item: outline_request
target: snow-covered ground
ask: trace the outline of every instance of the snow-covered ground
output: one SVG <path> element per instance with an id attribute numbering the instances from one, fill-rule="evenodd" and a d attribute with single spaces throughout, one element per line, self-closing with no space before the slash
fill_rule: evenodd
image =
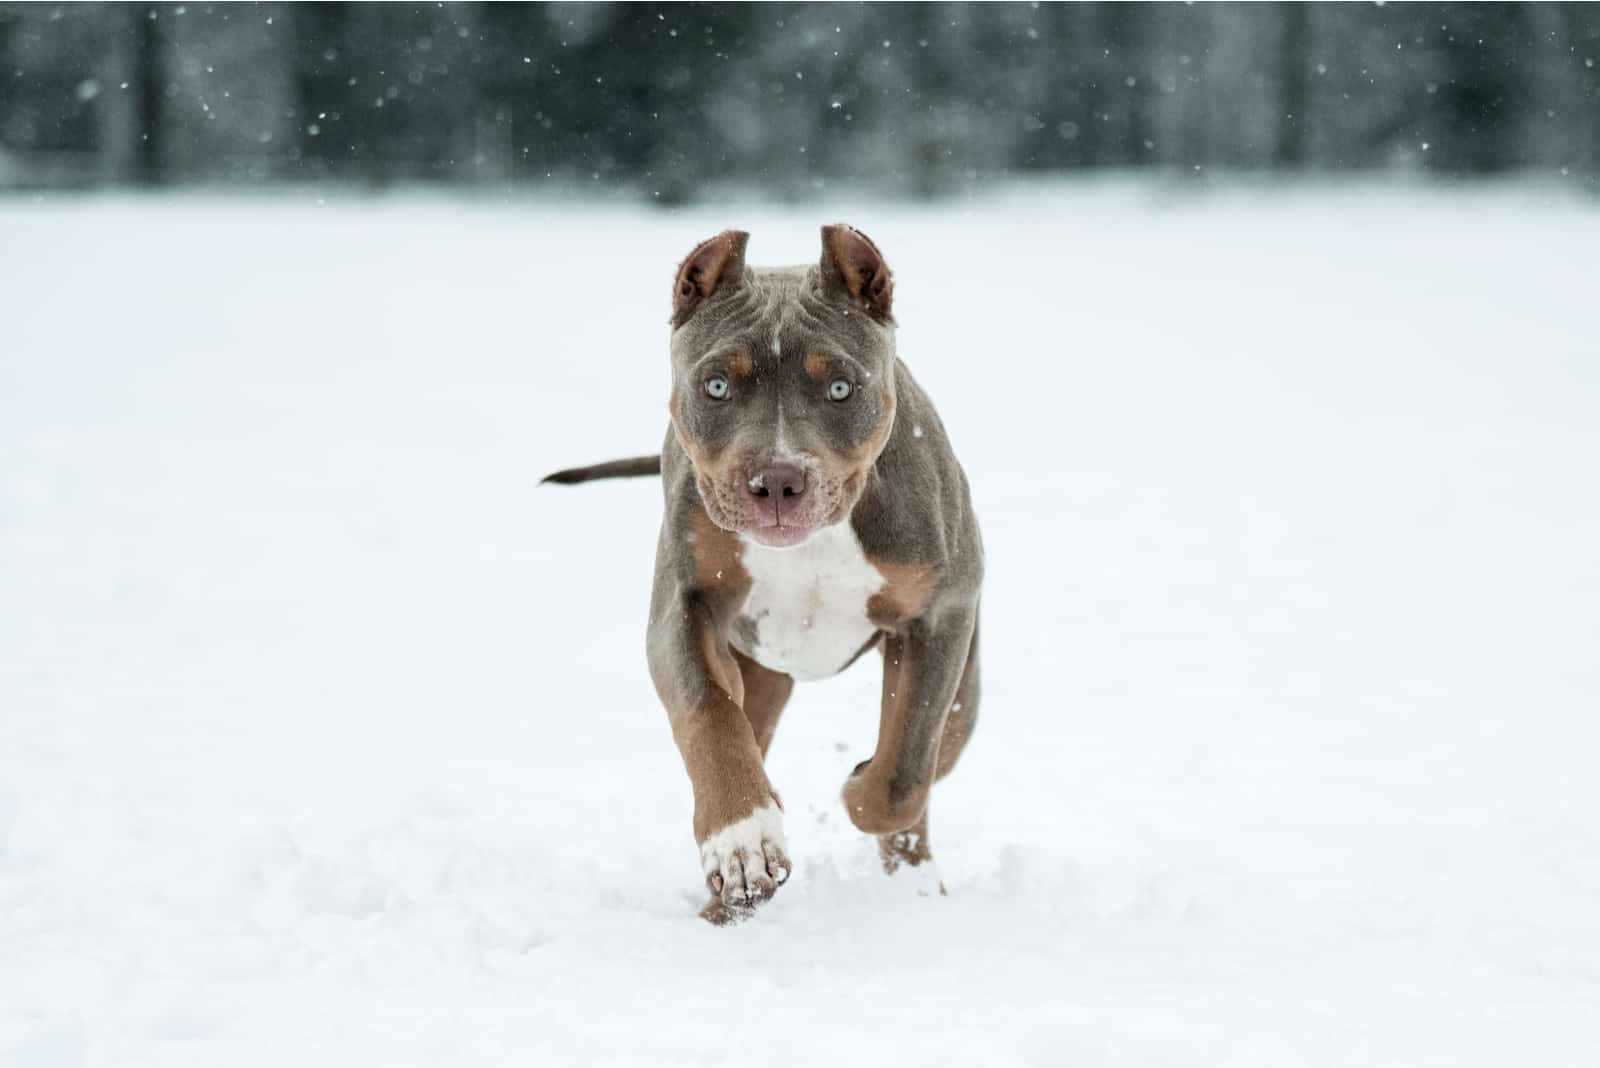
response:
<path id="1" fill-rule="evenodd" d="M 1182 193 L 1117 183 L 1012 192 L 981 203 L 663 212 L 631 207 L 335 198 L 0 201 L 0 1064 L 21 1066 L 642 1064 L 1593 1065 L 1600 1056 L 1600 342 L 1595 319 L 1600 207 L 1529 190 Z M 754 262 L 813 259 L 817 224 L 840 216 L 873 234 L 897 270 L 902 353 L 936 399 L 972 480 L 989 552 L 983 719 L 960 768 L 933 796 L 932 837 L 950 896 L 928 899 L 881 875 L 835 798 L 876 730 L 876 664 L 798 691 L 773 750 L 797 873 L 763 914 L 735 930 L 704 925 L 686 779 L 646 675 L 641 643 L 660 493 L 654 481 L 540 489 L 549 468 L 655 450 L 664 432 L 669 272 L 694 241 L 731 224 L 751 229 Z"/>

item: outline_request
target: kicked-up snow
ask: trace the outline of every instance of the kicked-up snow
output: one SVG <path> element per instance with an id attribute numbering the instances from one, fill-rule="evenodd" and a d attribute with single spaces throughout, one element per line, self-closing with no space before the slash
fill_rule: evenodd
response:
<path id="1" fill-rule="evenodd" d="M 920 207 L 719 208 L 677 213 L 535 200 L 10 198 L 0 211 L 0 1065 L 69 1066 L 917 1064 L 938 1065 L 1592 1065 L 1600 1048 L 1600 345 L 1595 310 L 1600 209 L 1533 189 L 1219 192 L 1112 183 L 1060 186 Z M 670 272 L 695 241 L 730 225 L 751 230 L 754 262 L 812 260 L 819 224 L 843 218 L 870 232 L 896 269 L 901 353 L 935 399 L 972 482 L 988 551 L 982 712 L 972 746 L 932 800 L 931 839 L 943 882 L 885 877 L 836 798 L 876 732 L 876 659 L 797 691 L 773 748 L 793 877 L 753 921 L 729 930 L 707 926 L 687 781 L 644 668 L 643 635 L 660 500 L 653 480 L 539 488 L 546 470 L 655 450 L 665 432 Z"/>

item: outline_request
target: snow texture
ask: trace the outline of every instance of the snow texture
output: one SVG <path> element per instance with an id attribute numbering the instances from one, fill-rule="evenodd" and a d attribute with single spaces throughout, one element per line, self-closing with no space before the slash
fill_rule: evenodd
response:
<path id="1" fill-rule="evenodd" d="M 1175 1065 L 1592 1065 L 1600 1044 L 1600 368 L 1595 330 L 1596 207 L 1515 187 L 1474 191 L 1244 190 L 1193 196 L 1157 185 L 1109 182 L 1017 191 L 937 206 L 679 212 L 527 201 L 73 198 L 0 204 L 0 1065 L 20 1066 L 675 1064 Z M 642 640 L 660 502 L 652 480 L 538 488 L 548 469 L 652 451 L 663 438 L 670 270 L 693 242 L 730 224 L 751 230 L 754 263 L 807 261 L 835 216 L 866 228 L 896 267 L 901 351 L 935 399 L 971 479 L 988 549 L 982 719 L 961 767 L 933 795 L 931 838 L 949 896 L 926 895 L 878 873 L 875 849 L 843 817 L 837 790 L 875 740 L 876 663 L 798 690 L 771 756 L 795 874 L 754 920 L 729 930 L 706 925 L 687 783 L 645 670 Z"/>

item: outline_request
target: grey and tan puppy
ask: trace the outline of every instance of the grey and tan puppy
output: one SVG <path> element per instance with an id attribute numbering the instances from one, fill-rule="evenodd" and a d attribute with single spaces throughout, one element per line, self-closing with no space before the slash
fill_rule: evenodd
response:
<path id="1" fill-rule="evenodd" d="M 673 289 L 671 426 L 661 455 L 559 472 L 547 482 L 661 473 L 665 492 L 647 644 L 650 671 L 694 787 L 693 829 L 712 900 L 703 914 L 714 921 L 737 919 L 771 896 L 790 874 L 778 798 L 763 760 L 795 681 L 835 675 L 877 645 L 884 667 L 879 733 L 874 756 L 856 767 L 842 788 L 846 811 L 859 830 L 877 836 L 886 869 L 928 861 L 927 808 L 931 785 L 952 768 L 974 727 L 979 695 L 977 628 L 983 556 L 966 480 L 933 406 L 895 353 L 892 273 L 873 241 L 846 225 L 823 227 L 821 260 L 813 267 L 751 270 L 744 261 L 748 234 L 729 230 L 699 245 L 680 265 Z"/>

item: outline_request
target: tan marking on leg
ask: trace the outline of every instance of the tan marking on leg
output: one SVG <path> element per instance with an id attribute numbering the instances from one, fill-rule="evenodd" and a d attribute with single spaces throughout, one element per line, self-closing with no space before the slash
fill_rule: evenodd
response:
<path id="1" fill-rule="evenodd" d="M 789 676 L 766 668 L 733 649 L 732 656 L 741 674 L 743 683 L 743 709 L 763 759 L 768 751 L 782 712 L 793 690 L 794 680 Z M 724 925 L 739 922 L 750 915 L 748 908 L 730 908 L 719 894 L 713 893 L 699 915 L 713 924 Z M 782 809 L 781 801 L 774 789 L 772 796 Z"/>
<path id="2" fill-rule="evenodd" d="M 701 630 L 702 652 L 709 677 L 714 684 L 737 704 L 742 705 L 745 699 L 743 676 L 734 657 L 734 652 L 724 639 L 711 628 L 707 627 Z"/>
<path id="3" fill-rule="evenodd" d="M 945 723 L 935 773 L 935 780 L 941 779 L 952 770 L 970 738 L 975 726 L 980 700 L 980 686 L 978 640 L 979 628 L 975 626 L 964 669 L 955 700 Z"/>
<path id="4" fill-rule="evenodd" d="M 730 653 L 723 668 L 719 655 L 707 667 L 713 678 L 730 671 L 736 692 L 730 692 L 719 680 L 703 699 L 690 706 L 668 707 L 670 723 L 695 791 L 694 834 L 698 843 L 719 829 L 750 815 L 755 809 L 771 802 L 772 790 L 764 772 L 760 749 L 739 703 L 743 696 L 743 680 Z"/>
<path id="5" fill-rule="evenodd" d="M 899 754 L 904 748 L 908 724 L 908 709 L 914 669 L 905 638 L 900 634 L 887 633 L 880 646 L 884 662 L 881 698 L 879 737 L 875 754 Z M 924 809 L 931 782 L 925 782 L 903 796 L 892 796 L 887 789 L 854 789 L 859 781 L 854 774 L 845 786 L 845 797 L 848 814 L 857 827 L 870 833 L 887 832 L 912 825 Z M 892 768 L 876 769 L 884 775 L 892 774 Z"/>
<path id="6" fill-rule="evenodd" d="M 885 631 L 881 646 L 884 662 L 879 734 L 872 758 L 855 768 L 841 793 L 850 819 L 860 830 L 880 836 L 910 827 L 924 814 L 931 786 L 937 778 L 953 709 L 973 655 L 976 620 L 969 618 L 958 632 L 931 633 L 916 619 L 901 631 Z M 970 722 L 948 737 L 952 765 L 971 726 Z M 976 689 L 975 670 L 969 688 Z"/>
<path id="7" fill-rule="evenodd" d="M 791 868 L 783 847 L 779 799 L 764 771 L 762 754 L 746 715 L 732 697 L 712 686 L 706 699 L 693 707 L 668 708 L 670 723 L 694 790 L 693 834 L 699 847 L 707 887 L 714 899 L 701 914 L 713 922 L 728 922 L 768 899 L 786 879 Z"/>
<path id="8" fill-rule="evenodd" d="M 744 701 L 743 679 L 728 642 L 728 631 L 751 581 L 743 565 L 737 536 L 714 524 L 700 506 L 689 511 L 687 524 L 690 552 L 695 564 L 695 582 L 708 603 L 715 605 L 716 618 L 707 620 L 699 629 L 700 649 L 706 670 L 712 682 L 737 703 Z"/>
<path id="9" fill-rule="evenodd" d="M 750 577 L 743 564 L 741 544 L 737 535 L 716 525 L 702 507 L 695 507 L 688 513 L 688 528 L 697 585 L 707 591 L 725 590 L 731 593 L 747 591 L 750 584 Z"/>
<path id="10" fill-rule="evenodd" d="M 794 679 L 789 675 L 771 670 L 745 656 L 737 650 L 732 650 L 743 679 L 744 693 L 743 707 L 764 759 L 768 751 L 780 717 L 794 687 Z"/>
<path id="11" fill-rule="evenodd" d="M 976 722 L 979 695 L 978 630 L 975 626 L 961 681 L 942 734 L 935 779 L 941 779 L 951 771 L 970 738 Z M 892 874 L 903 865 L 916 866 L 932 859 L 928 833 L 928 815 L 925 808 L 922 818 L 906 831 L 878 837 L 881 862 L 886 872 Z M 939 892 L 944 895 L 945 889 L 941 882 Z"/>
<path id="12" fill-rule="evenodd" d="M 711 683 L 704 696 L 689 704 L 667 708 L 696 796 L 694 827 L 697 842 L 722 827 L 747 817 L 755 808 L 770 803 L 771 790 L 762 768 L 761 751 L 743 711 L 746 694 L 743 673 L 728 640 L 729 629 L 751 581 L 743 565 L 737 537 L 713 523 L 703 509 L 695 506 L 687 515 L 687 534 L 703 616 L 689 620 L 691 643 L 699 658 L 698 668 Z"/>
<path id="13" fill-rule="evenodd" d="M 937 583 L 937 572 L 931 564 L 910 564 L 885 562 L 868 557 L 869 563 L 884 576 L 884 587 L 869 598 L 866 607 L 868 617 L 875 625 L 893 632 L 922 612 Z"/>

